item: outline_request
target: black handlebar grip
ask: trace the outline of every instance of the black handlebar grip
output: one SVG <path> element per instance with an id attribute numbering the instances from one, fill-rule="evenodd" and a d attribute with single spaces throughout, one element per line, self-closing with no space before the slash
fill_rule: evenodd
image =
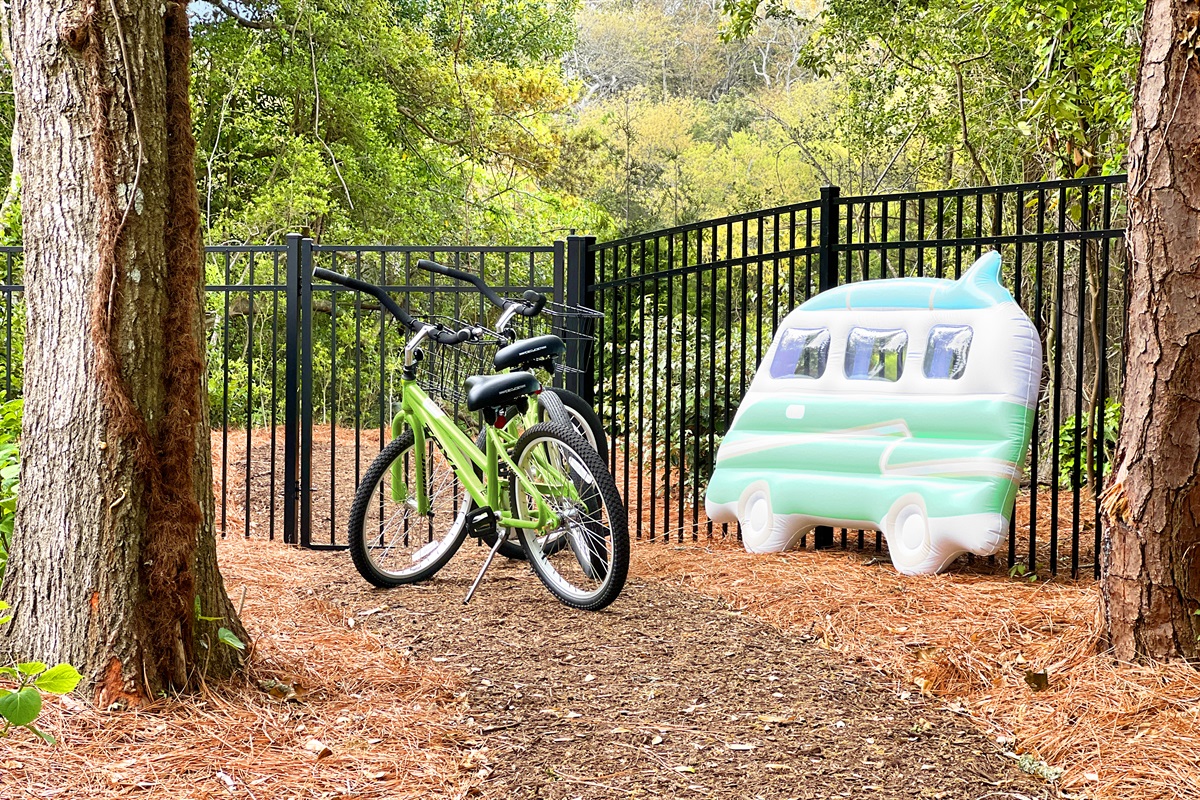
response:
<path id="1" fill-rule="evenodd" d="M 460 280 L 470 280 L 471 276 L 468 274 L 455 269 L 427 259 L 418 259 L 417 264 L 418 268 L 444 275 L 453 278 Z"/>
<path id="2" fill-rule="evenodd" d="M 523 293 L 523 297 L 526 301 L 528 305 L 520 313 L 526 316 L 531 317 L 535 316 L 544 308 L 547 296 L 530 288 Z"/>

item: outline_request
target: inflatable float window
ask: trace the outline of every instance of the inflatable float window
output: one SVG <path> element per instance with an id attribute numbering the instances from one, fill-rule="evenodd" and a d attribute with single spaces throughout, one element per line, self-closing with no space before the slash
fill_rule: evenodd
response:
<path id="1" fill-rule="evenodd" d="M 971 326 L 936 325 L 931 329 L 925 358 L 924 369 L 925 377 L 932 379 L 944 379 L 957 380 L 963 376 L 973 333 Z"/>
<path id="2" fill-rule="evenodd" d="M 908 342 L 908 334 L 903 330 L 874 330 L 855 328 L 849 332 L 845 361 L 845 371 L 848 378 L 855 380 L 874 380 L 897 381 L 903 373 L 904 360 Z"/>
<path id="3" fill-rule="evenodd" d="M 1000 256 L 992 251 L 981 258 L 958 280 L 917 277 L 850 283 L 819 294 L 786 315 L 720 446 L 705 496 L 706 513 L 714 522 L 739 523 L 743 545 L 753 553 L 786 550 L 817 525 L 883 531 L 894 567 L 906 574 L 936 572 L 964 551 L 986 556 L 996 552 L 1005 541 L 1035 418 L 1042 366 L 1041 341 L 1032 323 L 1000 282 Z"/>
<path id="4" fill-rule="evenodd" d="M 827 329 L 790 329 L 783 332 L 774 358 L 771 363 L 771 375 L 775 378 L 803 378 L 818 379 L 822 377 L 826 369 L 830 344 L 830 336 Z"/>

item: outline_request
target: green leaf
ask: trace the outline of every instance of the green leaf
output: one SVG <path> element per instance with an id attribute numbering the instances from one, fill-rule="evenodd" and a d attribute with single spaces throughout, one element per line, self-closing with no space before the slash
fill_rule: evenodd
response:
<path id="1" fill-rule="evenodd" d="M 19 477 L 20 473 L 20 468 L 19 464 L 13 464 L 0 469 L 0 478 L 9 479 Z"/>
<path id="2" fill-rule="evenodd" d="M 25 727 L 48 744 L 52 745 L 56 744 L 56 740 L 54 736 L 37 728 L 31 723 L 25 726 Z"/>
<path id="3" fill-rule="evenodd" d="M 226 628 L 222 627 L 218 631 L 218 637 L 221 642 L 235 649 L 240 651 L 245 649 L 245 645 L 233 632 Z"/>
<path id="4" fill-rule="evenodd" d="M 82 677 L 78 671 L 70 664 L 61 663 L 43 672 L 35 681 L 34 685 L 43 691 L 55 694 L 67 694 L 75 689 Z"/>
<path id="5" fill-rule="evenodd" d="M 33 722 L 40 713 L 42 702 L 41 693 L 34 687 L 25 687 L 19 691 L 0 698 L 0 715 L 12 725 L 17 726 L 24 726 Z"/>
<path id="6" fill-rule="evenodd" d="M 14 668 L 10 667 L 0 667 L 0 675 L 4 675 L 10 677 L 15 680 L 20 680 L 20 675 Z"/>
<path id="7" fill-rule="evenodd" d="M 47 669 L 47 665 L 42 662 L 24 662 L 16 665 L 17 670 L 23 675 L 32 676 L 37 675 Z"/>

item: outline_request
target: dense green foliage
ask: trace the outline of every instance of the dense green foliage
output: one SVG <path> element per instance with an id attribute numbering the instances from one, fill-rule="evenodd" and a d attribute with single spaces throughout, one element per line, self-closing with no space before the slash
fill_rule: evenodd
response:
<path id="1" fill-rule="evenodd" d="M 961 0 L 899 0 L 885 4 L 867 0 L 829 0 L 818 12 L 784 0 L 724 0 L 733 36 L 748 36 L 767 20 L 812 31 L 801 60 L 818 74 L 834 77 L 845 90 L 845 107 L 835 120 L 845 143 L 897 151 L 914 160 L 912 180 L 929 188 L 950 184 L 1000 183 L 1121 171 L 1130 120 L 1131 94 L 1140 44 L 1137 38 L 1144 4 L 1139 0 L 1003 0 L 983 5 Z M 899 185 L 895 176 L 885 184 Z"/>
<path id="2" fill-rule="evenodd" d="M 201 201 L 210 241 L 275 242 L 286 232 L 307 228 L 321 241 L 459 243 L 546 241 L 550 229 L 566 224 L 603 228 L 601 218 L 591 204 L 541 189 L 538 181 L 557 163 L 560 119 L 574 96 L 558 62 L 573 42 L 572 0 L 458 0 L 451 2 L 364 0 L 350 4 L 322 0 L 312 3 L 289 1 L 269 7 L 272 18 L 254 17 L 262 29 L 248 28 L 215 9 L 195 26 L 193 101 L 197 123 Z"/>
<path id="3" fill-rule="evenodd" d="M 287 0 L 194 8 L 194 98 L 201 200 L 209 242 L 276 242 L 289 230 L 309 230 L 321 241 L 435 243 L 545 243 L 571 227 L 604 237 L 803 199 L 827 182 L 846 193 L 1006 182 L 1121 170 L 1137 56 L 1142 0 L 1002 0 L 984 5 L 958 0 L 827 0 L 708 0 L 688 4 L 665 0 Z M 12 99 L 8 64 L 0 67 L 0 182 L 10 183 Z M 19 205 L 12 190 L 0 213 L 0 244 L 20 243 Z"/>

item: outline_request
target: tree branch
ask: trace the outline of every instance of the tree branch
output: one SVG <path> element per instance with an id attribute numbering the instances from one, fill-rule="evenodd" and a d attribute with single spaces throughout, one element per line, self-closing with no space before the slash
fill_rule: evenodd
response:
<path id="1" fill-rule="evenodd" d="M 804 143 L 801 131 L 797 128 L 790 126 L 772 110 L 764 106 L 755 104 L 764 115 L 778 124 L 783 130 L 787 136 L 798 148 L 820 174 L 826 185 L 833 185 L 834 182 L 820 162 Z"/>
<path id="2" fill-rule="evenodd" d="M 466 138 L 460 138 L 452 140 L 446 139 L 436 134 L 412 111 L 401 105 L 396 106 L 397 111 L 426 136 L 437 143 L 452 147 L 459 147 L 466 143 Z"/>
<path id="3" fill-rule="evenodd" d="M 222 0 L 207 0 L 214 6 L 236 21 L 240 26 L 256 30 L 272 30 L 278 28 L 278 24 L 273 17 L 268 17 L 261 19 L 252 19 L 244 16 Z"/>
<path id="4" fill-rule="evenodd" d="M 957 91 L 962 135 L 962 139 L 974 165 L 980 174 L 986 186 L 991 186 L 992 182 L 988 175 L 979 158 L 976 150 L 969 138 L 967 117 L 966 113 L 964 85 L 962 71 L 962 65 L 978 59 L 982 56 L 978 56 L 973 58 L 958 62 L 953 65 L 956 75 Z"/>

